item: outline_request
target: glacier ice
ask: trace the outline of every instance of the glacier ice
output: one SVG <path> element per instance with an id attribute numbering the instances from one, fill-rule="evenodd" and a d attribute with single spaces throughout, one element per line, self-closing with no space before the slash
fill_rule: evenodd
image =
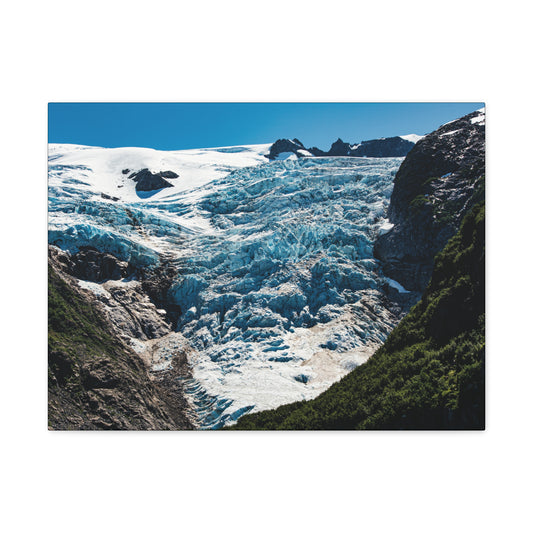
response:
<path id="1" fill-rule="evenodd" d="M 183 310 L 177 328 L 195 349 L 191 362 L 194 378 L 185 385 L 202 427 L 215 428 L 232 422 L 247 411 L 264 409 L 315 396 L 371 355 L 395 325 L 398 318 L 388 310 L 382 287 L 391 282 L 382 275 L 373 254 L 373 242 L 379 233 L 387 229 L 386 210 L 401 158 L 316 158 L 288 159 L 259 164 L 254 152 L 227 148 L 219 156 L 250 157 L 249 166 L 224 159 L 224 170 L 212 159 L 204 172 L 214 172 L 214 179 L 196 178 L 177 191 L 160 193 L 144 199 L 129 193 L 121 196 L 120 180 L 104 191 L 119 197 L 119 202 L 103 198 L 95 168 L 109 168 L 110 164 L 83 158 L 85 151 L 77 150 L 63 161 L 54 152 L 49 171 L 49 241 L 72 252 L 87 244 L 142 266 L 156 265 L 161 259 L 175 263 L 179 271 L 168 295 Z M 114 172 L 133 166 L 120 157 Z M 183 171 L 176 155 L 176 165 L 170 168 L 182 176 Z"/>

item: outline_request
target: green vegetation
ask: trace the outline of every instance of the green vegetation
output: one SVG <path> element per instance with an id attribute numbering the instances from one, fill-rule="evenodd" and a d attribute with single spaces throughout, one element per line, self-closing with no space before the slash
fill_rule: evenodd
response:
<path id="1" fill-rule="evenodd" d="M 436 257 L 432 279 L 421 300 L 398 325 L 384 344 L 368 362 L 357 368 L 314 400 L 286 405 L 275 410 L 246 415 L 239 420 L 236 429 L 483 429 L 485 416 L 484 382 L 485 324 L 485 204 L 478 204 L 465 217 L 459 231 Z"/>
<path id="2" fill-rule="evenodd" d="M 83 383 L 83 377 L 80 373 L 83 363 L 94 360 L 104 359 L 108 362 L 126 357 L 123 350 L 114 337 L 104 319 L 89 302 L 84 299 L 66 283 L 61 278 L 49 264 L 48 291 L 48 364 L 49 392 L 56 391 L 58 386 L 67 389 L 76 397 L 81 397 L 86 389 Z"/>
<path id="3" fill-rule="evenodd" d="M 412 211 L 417 211 L 424 207 L 425 206 L 430 204 L 429 200 L 426 196 L 422 195 L 418 195 L 411 201 L 409 205 L 409 209 Z"/>
<path id="4" fill-rule="evenodd" d="M 96 356 L 104 354 L 114 357 L 118 354 L 116 341 L 108 330 L 108 326 L 103 319 L 88 302 L 84 300 L 65 283 L 49 265 L 48 292 L 48 335 L 49 351 L 59 350 L 65 351 L 76 359 L 83 355 L 89 355 Z"/>
<path id="5" fill-rule="evenodd" d="M 474 191 L 471 200 L 472 206 L 480 202 L 484 201 L 485 195 L 485 175 L 483 174 L 478 178 L 472 181 L 474 187 Z"/>
<path id="6" fill-rule="evenodd" d="M 429 178 L 422 184 L 422 189 L 428 189 L 428 186 L 432 184 L 435 181 L 439 181 L 441 178 L 438 176 L 434 176 Z"/>

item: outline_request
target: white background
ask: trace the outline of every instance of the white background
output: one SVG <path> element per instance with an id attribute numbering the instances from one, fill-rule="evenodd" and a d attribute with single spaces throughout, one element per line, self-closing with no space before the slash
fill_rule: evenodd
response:
<path id="1" fill-rule="evenodd" d="M 2 335 L 0 526 L 8 532 L 171 531 L 263 531 L 524 531 L 531 527 L 531 385 L 532 381 L 531 294 L 531 38 L 526 2 L 428 1 L 320 2 L 170 2 L 94 1 L 11 2 L 2 8 L 1 121 Z M 46 430 L 46 175 L 47 101 L 210 101 L 483 101 L 487 102 L 488 192 L 488 428 L 485 432 L 409 433 L 388 432 L 231 434 L 213 433 L 53 433 Z"/>

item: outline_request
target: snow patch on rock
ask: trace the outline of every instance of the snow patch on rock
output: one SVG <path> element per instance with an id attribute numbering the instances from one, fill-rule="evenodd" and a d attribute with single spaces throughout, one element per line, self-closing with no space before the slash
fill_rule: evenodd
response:
<path id="1" fill-rule="evenodd" d="M 400 136 L 401 138 L 410 142 L 416 143 L 425 137 L 426 136 L 415 134 L 408 134 L 406 135 L 402 135 Z"/>
<path id="2" fill-rule="evenodd" d="M 406 290 L 400 283 L 390 278 L 386 277 L 384 278 L 388 285 L 397 290 L 401 293 L 408 293 L 411 291 Z"/>

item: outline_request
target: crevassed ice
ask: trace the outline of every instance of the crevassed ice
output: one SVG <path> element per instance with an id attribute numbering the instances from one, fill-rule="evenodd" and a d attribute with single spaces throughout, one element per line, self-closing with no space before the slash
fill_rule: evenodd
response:
<path id="1" fill-rule="evenodd" d="M 251 169 L 237 171 L 216 183 L 200 203 L 201 209 L 210 220 L 213 232 L 196 236 L 188 242 L 194 249 L 170 292 L 171 296 L 184 310 L 179 328 L 197 349 L 193 363 L 195 382 L 190 389 L 205 427 L 216 427 L 235 419 L 244 412 L 276 407 L 282 404 L 314 397 L 347 372 L 365 360 L 386 337 L 396 320 L 383 305 L 381 289 L 385 280 L 379 276 L 372 252 L 373 242 L 381 226 L 392 187 L 392 179 L 402 159 L 375 159 L 322 158 L 304 160 L 276 162 Z"/>
<path id="2" fill-rule="evenodd" d="M 233 421 L 247 411 L 273 408 L 288 402 L 313 398 L 349 371 L 366 360 L 389 333 L 398 320 L 385 307 L 382 289 L 386 283 L 372 254 L 373 242 L 383 224 L 395 174 L 403 158 L 312 158 L 271 162 L 254 167 L 240 169 L 193 190 L 184 191 L 161 200 L 155 197 L 140 203 L 104 202 L 90 194 L 80 202 L 82 184 L 50 182 L 50 241 L 73 250 L 82 243 L 92 243 L 117 254 L 121 258 L 150 264 L 162 257 L 177 263 L 181 271 L 170 289 L 169 297 L 183 309 L 178 328 L 196 349 L 192 361 L 194 379 L 185 384 L 203 428 L 216 428 Z M 67 178 L 83 180 L 80 172 Z"/>

